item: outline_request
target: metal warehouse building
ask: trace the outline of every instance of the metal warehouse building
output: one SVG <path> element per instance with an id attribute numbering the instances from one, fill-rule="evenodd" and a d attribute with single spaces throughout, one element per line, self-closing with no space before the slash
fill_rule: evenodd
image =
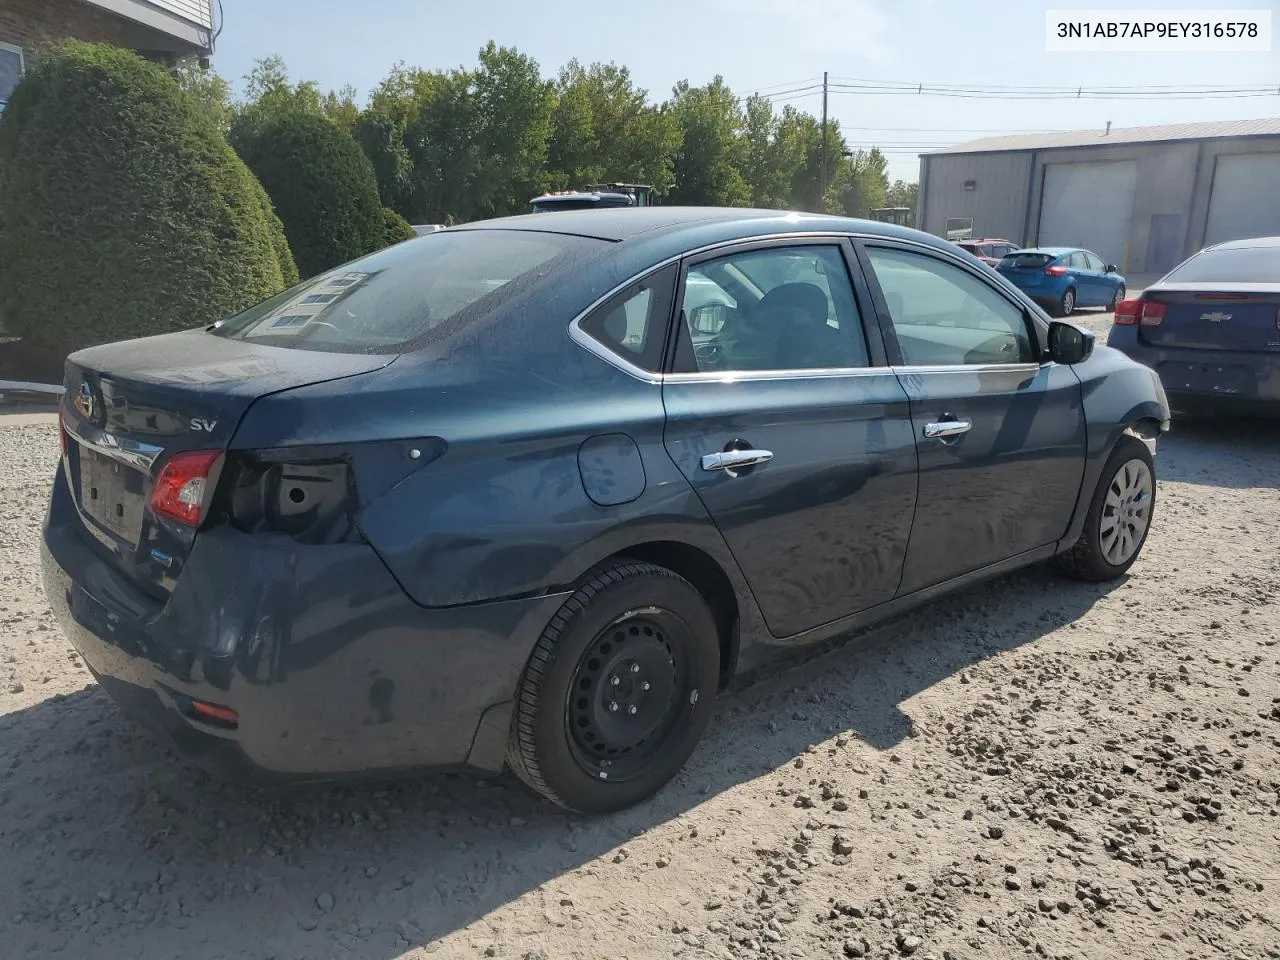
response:
<path id="1" fill-rule="evenodd" d="M 1078 246 L 1090 249 L 1130 274 L 1160 274 L 1203 246 L 1226 240 L 1280 234 L 1280 118 L 995 137 L 973 141 L 921 157 L 918 225 L 934 235 L 956 239 L 971 229 L 973 237 L 1002 238 L 1029 246 Z"/>

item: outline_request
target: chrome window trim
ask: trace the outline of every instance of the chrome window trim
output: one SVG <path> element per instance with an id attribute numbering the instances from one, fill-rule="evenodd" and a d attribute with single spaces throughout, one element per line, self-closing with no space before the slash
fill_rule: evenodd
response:
<path id="1" fill-rule="evenodd" d="M 156 460 L 164 451 L 163 447 L 119 437 L 104 430 L 85 424 L 79 424 L 67 418 L 65 424 L 68 434 L 76 441 L 96 452 L 131 467 L 150 473 Z"/>
<path id="2" fill-rule="evenodd" d="M 952 252 L 913 239 L 860 233 L 801 231 L 741 238 L 713 243 L 689 250 L 652 265 L 617 285 L 595 300 L 569 322 L 568 331 L 570 338 L 585 350 L 635 379 L 648 384 L 711 382 L 729 383 L 741 380 L 798 379 L 822 378 L 903 372 L 993 372 L 1018 368 L 1039 369 L 1046 364 L 1035 363 L 938 366 L 880 366 L 729 372 L 714 375 L 701 373 L 665 373 L 649 371 L 631 362 L 582 330 L 581 322 L 606 302 L 630 286 L 673 264 L 711 252 L 775 241 L 886 241 L 916 248 L 925 253 L 936 255 L 985 282 L 985 278 Z M 997 289 L 1012 306 L 1021 306 Z"/>

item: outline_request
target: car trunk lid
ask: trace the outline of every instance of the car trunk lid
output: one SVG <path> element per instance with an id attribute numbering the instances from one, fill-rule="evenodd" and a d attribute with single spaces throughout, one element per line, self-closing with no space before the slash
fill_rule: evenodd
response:
<path id="1" fill-rule="evenodd" d="M 1143 314 L 1139 330 L 1140 340 L 1152 346 L 1215 350 L 1280 353 L 1280 284 L 1223 283 L 1218 284 L 1171 284 L 1147 291 L 1143 297 Z"/>
<path id="2" fill-rule="evenodd" d="M 194 540 L 196 529 L 152 508 L 152 495 L 166 465 L 185 454 L 224 452 L 248 406 L 261 397 L 302 386 L 368 373 L 388 365 L 396 356 L 329 353 L 268 346 L 211 335 L 198 330 L 89 348 L 71 355 L 67 361 L 62 415 L 66 451 L 63 459 L 70 490 L 87 533 L 141 586 L 163 591 L 170 589 Z M 207 479 L 206 496 L 211 495 L 219 464 L 210 456 L 212 473 Z"/>

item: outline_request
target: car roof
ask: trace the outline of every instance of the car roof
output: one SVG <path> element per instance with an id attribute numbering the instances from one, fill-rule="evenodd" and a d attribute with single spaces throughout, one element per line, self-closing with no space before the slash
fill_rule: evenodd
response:
<path id="1" fill-rule="evenodd" d="M 615 243 L 653 256 L 669 257 L 702 247 L 740 239 L 812 232 L 852 233 L 911 240 L 945 250 L 954 250 L 954 246 L 941 239 L 910 228 L 875 221 L 800 212 L 746 208 L 658 206 L 544 212 L 468 223 L 453 227 L 452 231 L 498 229 L 574 235 Z"/>
<path id="2" fill-rule="evenodd" d="M 1217 244 L 1205 249 L 1222 250 L 1261 248 L 1267 248 L 1280 246 L 1280 236 L 1268 236 L 1228 241 Z"/>
<path id="3" fill-rule="evenodd" d="M 1024 253 L 1041 254 L 1053 256 L 1060 256 L 1064 254 L 1076 252 L 1086 252 L 1083 248 L 1065 247 L 1031 247 L 1021 249 L 1015 252 L 1020 254 Z"/>

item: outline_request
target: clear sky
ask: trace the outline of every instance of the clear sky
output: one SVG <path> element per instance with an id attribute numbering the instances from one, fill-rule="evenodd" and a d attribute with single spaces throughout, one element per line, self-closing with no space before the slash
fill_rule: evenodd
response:
<path id="1" fill-rule="evenodd" d="M 832 92 L 829 106 L 852 146 L 880 145 L 890 158 L 893 178 L 916 179 L 919 151 L 998 133 L 1208 120 L 1280 117 L 1280 37 L 1274 37 L 1272 53 L 1048 53 L 1045 49 L 1045 10 L 1121 6 L 1048 0 L 653 0 L 635 3 L 585 4 L 577 0 L 463 0 L 223 0 L 224 26 L 213 61 L 216 69 L 234 83 L 259 57 L 283 55 L 294 79 L 316 80 L 325 89 L 353 84 L 363 99 L 397 61 L 432 70 L 474 64 L 476 53 L 490 39 L 533 56 L 549 78 L 570 58 L 625 64 L 654 100 L 666 99 L 677 80 L 704 83 L 718 73 L 740 93 L 786 89 L 822 76 L 906 82 L 1105 87 L 1204 84 L 1276 85 L 1276 96 L 1223 99 L 1120 101 L 1012 101 Z M 1203 0 L 1199 2 L 1126 0 L 1125 9 L 1272 9 L 1275 32 L 1280 33 L 1280 0 Z M 822 97 L 816 91 L 789 100 L 818 115 Z"/>

